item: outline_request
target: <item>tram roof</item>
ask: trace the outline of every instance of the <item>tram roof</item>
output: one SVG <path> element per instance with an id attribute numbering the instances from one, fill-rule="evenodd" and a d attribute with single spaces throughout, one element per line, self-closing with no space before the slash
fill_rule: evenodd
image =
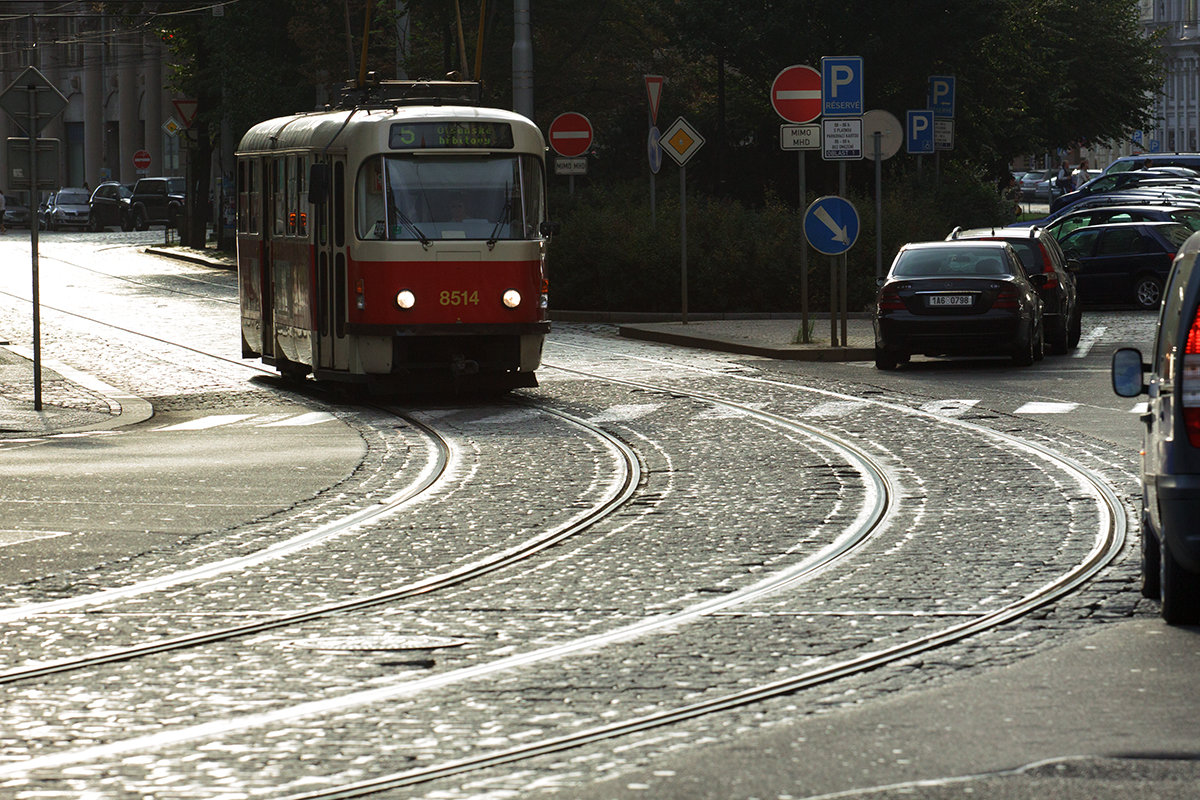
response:
<path id="1" fill-rule="evenodd" d="M 525 116 L 503 109 L 458 105 L 362 107 L 356 109 L 306 113 L 266 120 L 253 126 L 243 135 L 237 150 L 238 155 L 257 152 L 303 148 L 324 147 L 342 136 L 350 124 L 374 122 L 381 125 L 392 122 L 493 120 L 513 123 L 515 128 L 522 128 L 542 139 L 541 131 Z"/>

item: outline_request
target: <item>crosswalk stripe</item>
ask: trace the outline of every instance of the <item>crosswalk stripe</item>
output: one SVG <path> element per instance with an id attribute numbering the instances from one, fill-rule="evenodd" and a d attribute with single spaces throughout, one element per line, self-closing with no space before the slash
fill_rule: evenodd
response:
<path id="1" fill-rule="evenodd" d="M 927 403 L 921 406 L 920 410 L 929 413 L 949 417 L 957 417 L 961 416 L 976 406 L 980 401 L 976 399 L 947 399 Z"/>
<path id="2" fill-rule="evenodd" d="M 156 429 L 158 432 L 189 430 L 201 430 L 213 428 L 251 418 L 255 414 L 226 414 L 224 415 L 212 415 L 195 419 L 190 421 Z"/>
<path id="3" fill-rule="evenodd" d="M 1100 339 L 1107 331 L 1106 326 L 1097 326 L 1089 331 L 1087 335 L 1080 340 L 1076 348 L 1071 354 L 1071 358 L 1083 358 L 1087 356 L 1092 348 L 1098 343 Z"/>
<path id="4" fill-rule="evenodd" d="M 838 401 L 830 401 L 821 403 L 803 412 L 801 416 L 810 417 L 838 417 L 845 416 L 867 406 L 866 401 L 848 400 L 840 400 Z"/>
<path id="5" fill-rule="evenodd" d="M 255 426 L 257 427 L 295 427 L 315 425 L 336 419 L 334 415 L 328 412 L 308 412 L 302 414 L 290 417 L 286 419 L 275 421 Z"/>
<path id="6" fill-rule="evenodd" d="M 661 408 L 661 404 L 620 404 L 615 405 L 595 416 L 591 417 L 588 421 L 592 423 L 629 421 L 649 415 Z"/>
<path id="7" fill-rule="evenodd" d="M 1026 403 L 1014 411 L 1015 414 L 1059 414 L 1068 413 L 1077 408 L 1079 404 L 1075 403 L 1053 402 L 1035 402 Z"/>

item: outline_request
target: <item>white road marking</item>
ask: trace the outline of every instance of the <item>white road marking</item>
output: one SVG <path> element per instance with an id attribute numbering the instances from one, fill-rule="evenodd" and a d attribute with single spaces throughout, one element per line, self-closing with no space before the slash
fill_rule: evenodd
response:
<path id="1" fill-rule="evenodd" d="M 1061 402 L 1035 402 L 1026 403 L 1014 411 L 1015 414 L 1061 414 L 1068 413 L 1078 408 L 1079 403 Z"/>
<path id="2" fill-rule="evenodd" d="M 979 399 L 945 399 L 924 404 L 919 409 L 924 412 L 945 417 L 960 417 L 979 403 Z"/>
<path id="3" fill-rule="evenodd" d="M 864 401 L 828 401 L 817 405 L 800 415 L 806 417 L 843 417 L 869 405 Z"/>
<path id="4" fill-rule="evenodd" d="M 284 427 L 307 426 L 313 425 L 335 420 L 335 416 L 328 412 L 308 412 L 281 420 L 258 425 L 255 427 Z"/>
<path id="5" fill-rule="evenodd" d="M 709 408 L 697 414 L 697 419 L 703 419 L 708 420 L 738 418 L 748 416 L 751 410 L 758 411 L 763 410 L 768 405 L 765 403 L 745 403 L 745 409 L 731 407 L 720 405 Z"/>
<path id="6" fill-rule="evenodd" d="M 251 418 L 254 414 L 228 414 L 224 415 L 212 415 L 181 423 L 156 429 L 158 431 L 204 430 Z"/>
<path id="7" fill-rule="evenodd" d="M 653 413 L 663 406 L 660 404 L 618 404 L 599 414 L 588 419 L 589 423 L 612 422 L 622 422 L 637 419 Z"/>
<path id="8" fill-rule="evenodd" d="M 1088 334 L 1080 340 L 1079 344 L 1071 355 L 1074 358 L 1082 358 L 1087 356 L 1092 348 L 1096 345 L 1107 330 L 1106 326 L 1097 326 L 1088 332 Z"/>
<path id="9" fill-rule="evenodd" d="M 1136 404 L 1130 409 L 1129 413 L 1138 414 L 1143 414 L 1149 412 L 1149 406 L 1148 402 L 1144 401 Z"/>

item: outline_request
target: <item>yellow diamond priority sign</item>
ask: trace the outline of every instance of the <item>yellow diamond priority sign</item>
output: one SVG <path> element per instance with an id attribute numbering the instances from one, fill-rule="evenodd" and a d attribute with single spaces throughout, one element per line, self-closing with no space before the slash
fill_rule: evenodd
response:
<path id="1" fill-rule="evenodd" d="M 681 167 L 698 151 L 705 141 L 703 137 L 681 116 L 661 135 L 659 142 L 663 151 Z"/>

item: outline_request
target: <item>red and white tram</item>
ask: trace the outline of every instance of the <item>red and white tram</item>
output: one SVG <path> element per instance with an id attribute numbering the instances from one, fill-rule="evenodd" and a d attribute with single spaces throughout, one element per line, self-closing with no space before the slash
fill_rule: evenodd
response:
<path id="1" fill-rule="evenodd" d="M 552 225 L 546 222 L 545 140 L 537 127 L 521 114 L 469 104 L 478 84 L 396 82 L 382 82 L 344 108 L 268 120 L 248 130 L 237 149 L 238 224 L 237 243 L 243 357 L 260 359 L 287 375 L 367 383 L 390 389 L 436 385 L 444 377 L 494 389 L 533 385 L 549 323 L 545 256 Z"/>

